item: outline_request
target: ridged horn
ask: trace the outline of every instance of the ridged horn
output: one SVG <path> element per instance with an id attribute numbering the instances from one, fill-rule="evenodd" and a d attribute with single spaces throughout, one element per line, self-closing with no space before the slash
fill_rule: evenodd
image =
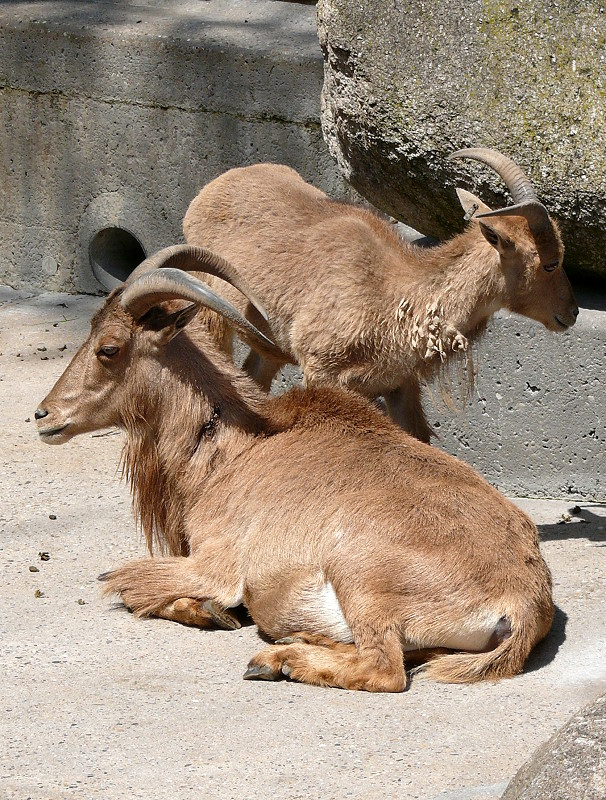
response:
<path id="1" fill-rule="evenodd" d="M 278 348 L 274 343 L 238 312 L 236 308 L 217 294 L 209 287 L 201 281 L 182 270 L 170 267 L 155 267 L 147 270 L 126 285 L 122 292 L 120 299 L 121 304 L 137 321 L 150 309 L 157 304 L 171 300 L 188 300 L 217 312 L 227 319 L 232 327 L 249 339 L 254 338 L 264 349 L 275 353 Z"/>
<path id="2" fill-rule="evenodd" d="M 515 162 L 494 149 L 480 147 L 459 150 L 449 156 L 448 160 L 467 158 L 481 162 L 493 169 L 502 178 L 510 193 L 515 205 L 476 215 L 476 219 L 493 216 L 522 216 L 526 218 L 532 231 L 536 233 L 552 227 L 548 212 L 544 205 L 539 201 L 531 181 Z"/>
<path id="3" fill-rule="evenodd" d="M 259 312 L 264 319 L 268 319 L 267 313 L 263 305 L 249 286 L 245 279 L 241 276 L 233 265 L 224 258 L 205 248 L 189 245 L 180 244 L 164 248 L 143 261 L 131 274 L 126 282 L 127 286 L 142 275 L 161 268 L 173 268 L 189 272 L 204 272 L 224 280 L 240 291 L 252 304 Z"/>

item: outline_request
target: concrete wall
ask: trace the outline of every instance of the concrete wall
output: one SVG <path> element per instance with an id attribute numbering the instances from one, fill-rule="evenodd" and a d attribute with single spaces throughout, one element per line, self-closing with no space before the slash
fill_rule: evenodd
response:
<path id="1" fill-rule="evenodd" d="M 92 292 L 101 290 L 90 269 L 88 249 L 91 238 L 104 226 L 120 226 L 132 232 L 148 253 L 181 239 L 181 222 L 188 204 L 203 184 L 230 167 L 266 160 L 288 163 L 333 195 L 347 192 L 321 136 L 319 108 L 323 69 L 316 33 L 313 7 L 269 0 L 190 2 L 82 2 L 0 3 L 0 281 L 15 287 Z"/>
<path id="2" fill-rule="evenodd" d="M 334 197 L 348 192 L 322 140 L 319 122 L 323 63 L 316 35 L 313 6 L 272 0 L 226 0 L 163 2 L 148 0 L 144 3 L 0 2 L 0 281 L 14 287 L 93 292 L 103 289 L 90 271 L 89 244 L 98 231 L 112 225 L 133 232 L 147 253 L 181 239 L 181 220 L 189 202 L 203 183 L 230 167 L 265 160 L 288 163 Z M 427 402 L 440 445 L 474 465 L 502 490 L 521 495 L 606 498 L 604 483 L 606 420 L 603 369 L 606 358 L 606 302 L 592 294 L 582 296 L 579 322 L 569 334 L 554 336 L 528 320 L 497 316 L 477 354 L 479 374 L 471 401 L 454 416 L 442 403 L 438 386 L 433 388 Z M 293 381 L 292 371 L 280 385 Z"/>
<path id="3" fill-rule="evenodd" d="M 606 301 L 582 293 L 579 298 L 585 305 L 574 328 L 569 333 L 555 334 L 528 320 L 501 312 L 494 318 L 475 355 L 477 378 L 469 401 L 462 402 L 455 382 L 456 413 L 449 412 L 441 399 L 438 387 L 432 387 L 430 419 L 443 447 L 474 466 L 492 483 L 508 494 L 523 496 L 606 499 L 606 397 L 604 391 L 604 365 L 606 361 Z"/>

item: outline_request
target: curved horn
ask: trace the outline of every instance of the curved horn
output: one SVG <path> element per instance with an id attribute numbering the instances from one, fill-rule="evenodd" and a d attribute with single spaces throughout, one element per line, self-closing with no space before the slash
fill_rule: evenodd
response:
<path id="1" fill-rule="evenodd" d="M 278 349 L 274 343 L 246 319 L 229 303 L 218 295 L 203 282 L 181 270 L 174 268 L 155 266 L 137 277 L 125 286 L 120 298 L 120 303 L 137 321 L 153 306 L 169 300 L 190 300 L 196 304 L 209 308 L 225 317 L 235 329 L 249 339 L 254 338 L 264 349 L 275 353 Z"/>
<path id="2" fill-rule="evenodd" d="M 531 181 L 515 162 L 494 149 L 480 147 L 460 150 L 449 156 L 448 160 L 463 158 L 473 159 L 485 164 L 493 169 L 502 179 L 506 185 L 514 201 L 514 205 L 477 215 L 476 218 L 494 216 L 516 215 L 525 217 L 533 231 L 543 230 L 551 227 L 551 222 L 546 208 L 538 199 Z"/>
<path id="3" fill-rule="evenodd" d="M 127 286 L 142 275 L 161 268 L 173 268 L 190 272 L 194 271 L 207 273 L 225 280 L 241 292 L 259 312 L 264 319 L 268 319 L 267 313 L 263 305 L 251 289 L 246 281 L 238 272 L 232 264 L 222 257 L 205 248 L 189 245 L 180 244 L 164 248 L 143 261 L 131 274 L 126 282 Z"/>
<path id="4" fill-rule="evenodd" d="M 530 200 L 538 200 L 536 193 L 530 180 L 515 162 L 497 151 L 489 148 L 479 147 L 459 150 L 448 157 L 448 160 L 466 158 L 479 161 L 492 168 L 504 181 L 515 204 Z"/>

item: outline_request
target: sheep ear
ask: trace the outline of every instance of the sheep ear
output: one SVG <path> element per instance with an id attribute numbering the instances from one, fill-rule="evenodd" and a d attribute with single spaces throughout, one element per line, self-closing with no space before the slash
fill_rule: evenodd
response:
<path id="1" fill-rule="evenodd" d="M 465 212 L 465 220 L 467 221 L 473 217 L 477 213 L 487 213 L 491 211 L 491 209 L 477 197 L 473 194 L 461 188 L 456 188 L 456 192 L 460 203 Z"/>
<path id="2" fill-rule="evenodd" d="M 194 318 L 199 310 L 199 306 L 195 303 L 187 306 L 172 313 L 168 313 L 158 306 L 154 307 L 148 311 L 140 321 L 143 326 L 157 332 L 159 340 L 164 344 L 166 344 L 182 331 Z"/>
<path id="3" fill-rule="evenodd" d="M 178 333 L 194 319 L 199 310 L 199 305 L 193 303 L 179 311 L 175 312 L 173 316 L 174 320 L 172 324 L 175 329 L 175 333 Z"/>
<path id="4" fill-rule="evenodd" d="M 492 221 L 488 223 L 483 220 L 478 220 L 478 221 L 482 234 L 488 243 L 498 251 L 500 255 L 503 255 L 514 247 L 514 244 L 510 238 L 506 235 L 504 231 L 500 230 L 498 224 L 495 225 Z"/>

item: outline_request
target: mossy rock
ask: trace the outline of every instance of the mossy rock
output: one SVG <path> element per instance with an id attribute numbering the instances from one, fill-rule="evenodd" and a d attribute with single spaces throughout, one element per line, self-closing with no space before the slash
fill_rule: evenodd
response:
<path id="1" fill-rule="evenodd" d="M 441 0 L 425 0 L 422 4 L 397 0 L 319 0 L 318 29 L 325 60 L 322 118 L 325 139 L 349 182 L 374 205 L 428 235 L 447 237 L 462 227 L 462 215 L 453 188 L 459 184 L 481 195 L 489 204 L 502 205 L 508 201 L 503 185 L 490 171 L 467 162 L 446 163 L 446 156 L 459 148 L 478 145 L 494 147 L 515 160 L 533 180 L 540 198 L 561 225 L 567 250 L 566 267 L 571 274 L 606 277 L 606 15 L 599 5 L 569 0 L 556 5 L 550 0 L 523 4 L 507 0 L 469 0 L 444 4 Z"/>

